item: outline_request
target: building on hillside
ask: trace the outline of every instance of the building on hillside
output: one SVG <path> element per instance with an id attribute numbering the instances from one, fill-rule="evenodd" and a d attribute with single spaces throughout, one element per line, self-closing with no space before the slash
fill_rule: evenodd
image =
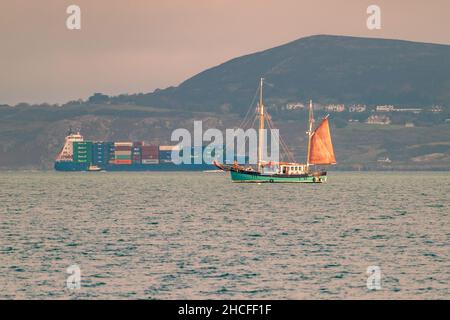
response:
<path id="1" fill-rule="evenodd" d="M 437 113 L 441 113 L 443 111 L 443 107 L 438 105 L 434 105 L 436 106 L 432 106 L 430 110 L 432 111 L 430 112 Z"/>
<path id="2" fill-rule="evenodd" d="M 366 121 L 367 124 L 376 124 L 387 125 L 391 124 L 391 120 L 388 116 L 382 115 L 371 115 Z"/>
<path id="3" fill-rule="evenodd" d="M 324 110 L 324 108 L 325 108 L 322 104 L 313 102 L 313 109 L 317 111 L 318 110 Z"/>
<path id="4" fill-rule="evenodd" d="M 393 109 L 395 109 L 393 105 L 378 105 L 380 106 L 376 106 L 376 111 L 379 112 L 391 112 L 395 110 Z"/>
<path id="5" fill-rule="evenodd" d="M 332 112 L 341 112 L 345 111 L 345 105 L 343 104 L 329 104 L 331 105 L 327 105 L 324 107 L 325 111 Z"/>
<path id="6" fill-rule="evenodd" d="M 388 158 L 390 157 L 385 156 L 387 157 L 382 158 L 378 158 L 377 161 L 377 162 L 382 163 L 392 163 L 392 161 Z"/>
<path id="7" fill-rule="evenodd" d="M 305 105 L 303 103 L 297 102 L 293 102 L 295 103 L 290 103 L 286 104 L 286 110 L 300 110 L 305 109 Z"/>
<path id="8" fill-rule="evenodd" d="M 410 112 L 416 114 L 423 112 L 421 108 L 397 108 L 392 111 L 397 112 Z"/>
<path id="9" fill-rule="evenodd" d="M 351 112 L 365 112 L 367 108 L 366 105 L 360 104 L 357 104 L 349 106 L 348 111 Z"/>

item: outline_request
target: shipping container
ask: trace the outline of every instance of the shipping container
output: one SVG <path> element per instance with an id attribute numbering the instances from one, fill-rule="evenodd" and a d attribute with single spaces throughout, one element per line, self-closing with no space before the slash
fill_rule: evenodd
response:
<path id="1" fill-rule="evenodd" d="M 159 160 L 157 159 L 142 159 L 141 162 L 143 164 L 158 164 L 159 162 Z"/>
<path id="2" fill-rule="evenodd" d="M 84 141 L 80 142 L 73 142 L 73 161 L 79 163 L 91 163 L 92 159 L 92 142 L 87 141 Z"/>
<path id="3" fill-rule="evenodd" d="M 102 142 L 95 142 L 94 144 L 93 142 L 92 151 L 93 159 L 96 158 L 106 158 L 108 153 L 109 152 L 106 144 Z"/>
<path id="4" fill-rule="evenodd" d="M 159 156 L 159 152 L 155 153 L 147 153 L 143 152 L 140 154 L 144 157 L 151 158 L 158 158 Z"/>
<path id="5" fill-rule="evenodd" d="M 107 142 L 106 145 L 107 147 L 108 159 L 113 159 L 114 157 L 114 155 L 115 147 L 113 142 Z"/>
<path id="6" fill-rule="evenodd" d="M 115 151 L 131 151 L 132 149 L 132 147 L 126 146 L 115 146 Z"/>
<path id="7" fill-rule="evenodd" d="M 131 158 L 130 157 L 118 156 L 114 159 L 117 160 L 131 160 Z"/>
<path id="8" fill-rule="evenodd" d="M 138 147 L 142 147 L 144 144 L 144 142 L 142 141 L 135 141 L 134 143 L 133 141 L 133 146 Z"/>
<path id="9" fill-rule="evenodd" d="M 159 147 L 157 146 L 153 146 L 153 145 L 151 146 L 143 146 L 141 149 L 141 153 L 142 159 L 159 159 Z"/>
<path id="10" fill-rule="evenodd" d="M 150 160 L 154 159 L 158 160 L 159 158 L 158 156 L 148 155 L 142 155 L 141 158 L 144 159 L 148 159 Z"/>
<path id="11" fill-rule="evenodd" d="M 114 162 L 114 164 L 123 165 L 131 165 L 132 163 L 132 161 L 131 160 L 115 159 Z"/>
<path id="12" fill-rule="evenodd" d="M 158 153 L 159 151 L 159 147 L 155 145 L 150 145 L 148 146 L 142 146 L 141 148 L 142 152 L 154 153 Z"/>
<path id="13" fill-rule="evenodd" d="M 133 146 L 133 142 L 114 142 L 114 145 L 115 147 L 120 146 L 124 146 L 131 147 Z"/>
<path id="14" fill-rule="evenodd" d="M 171 160 L 172 156 L 172 151 L 170 151 L 160 150 L 159 153 L 159 159 L 162 160 Z"/>
<path id="15" fill-rule="evenodd" d="M 116 155 L 126 155 L 131 156 L 132 152 L 131 154 L 131 151 L 117 151 L 117 150 L 113 153 Z"/>
<path id="16" fill-rule="evenodd" d="M 141 154 L 141 147 L 133 147 L 132 154 L 134 156 L 139 156 L 140 158 Z"/>
<path id="17" fill-rule="evenodd" d="M 173 146 L 159 146 L 159 150 L 162 151 L 168 151 L 177 150 L 181 150 L 181 147 L 177 145 Z"/>
<path id="18" fill-rule="evenodd" d="M 96 165 L 103 165 L 108 163 L 108 162 L 107 158 L 93 158 L 92 161 L 93 164 Z"/>

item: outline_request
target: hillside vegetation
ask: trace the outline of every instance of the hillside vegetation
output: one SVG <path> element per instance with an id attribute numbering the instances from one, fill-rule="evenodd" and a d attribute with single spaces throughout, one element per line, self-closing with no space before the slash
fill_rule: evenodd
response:
<path id="1" fill-rule="evenodd" d="M 55 156 L 63 144 L 68 128 L 80 129 L 85 138 L 91 140 L 143 140 L 149 143 L 169 144 L 171 132 L 177 128 L 192 128 L 193 120 L 204 120 L 204 130 L 210 127 L 221 129 L 232 128 L 239 125 L 255 94 L 260 76 L 266 78 L 265 101 L 277 126 L 299 160 L 306 154 L 306 110 L 286 110 L 287 103 L 307 103 L 311 98 L 316 105 L 337 104 L 364 104 L 372 108 L 360 113 L 341 112 L 331 113 L 330 117 L 339 169 L 427 169 L 450 170 L 450 123 L 445 119 L 450 119 L 450 46 L 409 42 L 405 41 L 334 36 L 313 36 L 260 52 L 239 57 L 195 75 L 178 86 L 152 92 L 132 95 L 124 94 L 112 97 L 97 93 L 85 101 L 71 101 L 61 106 L 20 104 L 16 106 L 0 105 L 0 169 L 27 168 L 50 169 Z M 398 107 L 423 108 L 423 113 L 389 113 L 391 125 L 370 125 L 364 123 L 373 113 L 373 106 L 391 104 Z M 440 113 L 432 113 L 430 107 L 440 105 Z M 315 116 L 320 117 L 328 112 L 318 110 Z M 393 162 L 379 161 L 388 158 Z M 414 127 L 404 127 L 410 123 Z"/>

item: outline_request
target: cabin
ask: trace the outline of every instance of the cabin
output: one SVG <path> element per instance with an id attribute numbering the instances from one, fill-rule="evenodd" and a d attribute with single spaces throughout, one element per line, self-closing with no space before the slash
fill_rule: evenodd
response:
<path id="1" fill-rule="evenodd" d="M 366 121 L 367 124 L 376 124 L 387 125 L 391 124 L 391 120 L 389 117 L 382 115 L 371 115 Z"/>
<path id="2" fill-rule="evenodd" d="M 353 105 L 349 106 L 349 112 L 352 113 L 358 113 L 365 112 L 367 107 L 365 106 L 367 105 L 356 104 L 358 105 Z"/>
<path id="3" fill-rule="evenodd" d="M 345 105 L 343 104 L 332 104 L 325 106 L 324 109 L 329 112 L 344 112 L 345 110 Z"/>
<path id="4" fill-rule="evenodd" d="M 393 112 L 395 108 L 393 105 L 378 105 L 380 106 L 376 106 L 376 111 L 379 112 Z"/>
<path id="5" fill-rule="evenodd" d="M 292 175 L 303 174 L 306 172 L 306 165 L 297 164 L 293 163 L 294 164 L 284 164 L 280 165 L 280 168 L 279 173 L 282 174 Z"/>
<path id="6" fill-rule="evenodd" d="M 262 166 L 262 174 L 265 175 L 279 174 L 288 175 L 296 175 L 303 174 L 307 172 L 307 165 L 303 164 L 295 163 L 278 163 L 270 165 L 270 163 L 266 163 L 266 164 Z"/>

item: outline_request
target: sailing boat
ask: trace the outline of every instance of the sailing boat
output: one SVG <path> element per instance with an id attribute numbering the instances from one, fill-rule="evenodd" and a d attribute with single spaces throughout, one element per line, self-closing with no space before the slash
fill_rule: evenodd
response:
<path id="1" fill-rule="evenodd" d="M 313 126 L 314 122 L 312 101 L 310 101 L 309 110 L 309 128 L 307 132 L 308 138 L 308 145 L 306 163 L 302 164 L 294 161 L 290 162 L 281 162 L 275 163 L 271 161 L 267 162 L 262 157 L 262 151 L 264 144 L 264 133 L 265 120 L 271 120 L 270 116 L 265 109 L 263 102 L 263 85 L 264 79 L 261 78 L 259 90 L 260 95 L 259 103 L 257 107 L 257 113 L 259 119 L 257 168 L 240 166 L 236 162 L 232 165 L 223 165 L 214 160 L 213 164 L 220 169 L 226 171 L 230 171 L 232 182 L 281 183 L 319 183 L 326 182 L 327 176 L 327 172 L 323 170 L 314 170 L 312 166 L 317 165 L 332 165 L 336 163 L 329 127 L 328 115 L 323 119 L 317 127 L 313 130 Z"/>

